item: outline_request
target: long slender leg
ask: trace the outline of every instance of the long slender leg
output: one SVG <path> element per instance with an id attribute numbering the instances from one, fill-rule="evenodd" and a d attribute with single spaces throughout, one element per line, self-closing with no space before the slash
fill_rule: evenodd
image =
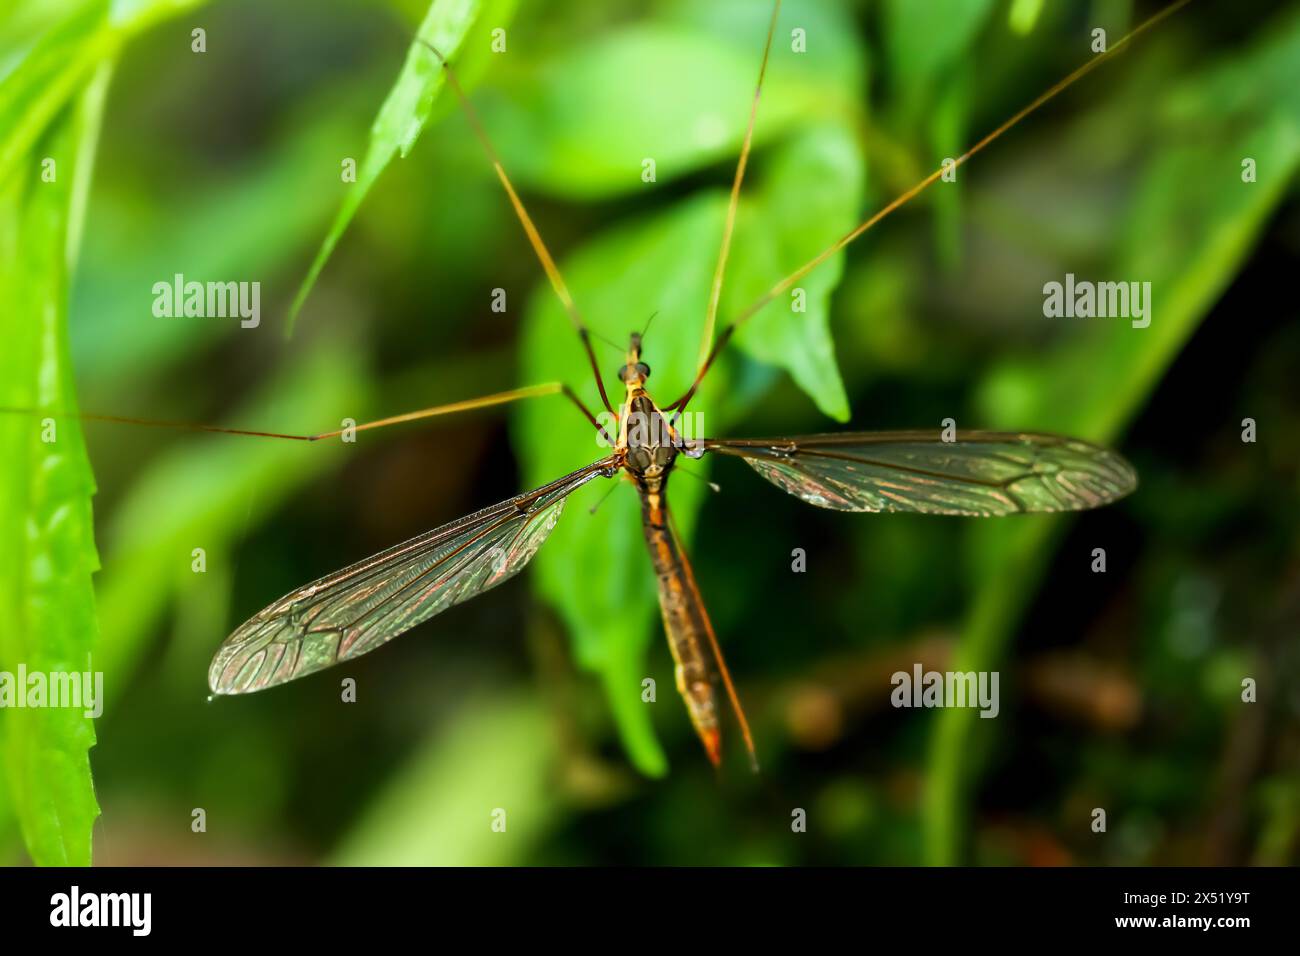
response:
<path id="1" fill-rule="evenodd" d="M 561 383 L 548 383 L 543 385 L 531 386 L 469 400 L 432 407 L 357 425 L 353 430 L 359 431 L 377 428 L 516 401 L 556 394 L 562 394 L 571 401 L 603 436 L 613 444 L 608 434 L 588 408 L 568 386 Z M 338 436 L 343 433 L 343 429 L 312 435 L 309 440 L 319 440 Z"/>
<path id="2" fill-rule="evenodd" d="M 574 404 L 612 446 L 613 440 L 587 407 L 567 385 L 557 382 L 526 387 L 463 401 L 441 405 L 364 423 L 354 426 L 353 431 L 371 430 L 397 424 L 551 395 L 562 394 Z M 312 434 L 298 434 L 233 428 L 188 422 L 88 413 L 68 414 L 28 408 L 0 407 L 0 414 L 47 415 L 54 418 L 71 417 L 89 421 L 98 421 L 266 438 L 312 442 L 339 436 L 345 429 Z"/>
<path id="3" fill-rule="evenodd" d="M 447 73 L 448 82 L 461 105 L 476 136 L 485 150 L 534 251 L 538 258 L 554 290 L 572 321 L 589 360 L 601 399 L 607 411 L 614 412 L 605 388 L 591 342 L 590 330 L 583 319 L 561 274 L 539 232 L 512 184 L 489 137 L 477 113 L 446 58 L 431 44 L 418 37 L 417 41 L 431 50 Z"/>
<path id="4" fill-rule="evenodd" d="M 758 77 L 751 105 L 748 122 L 732 185 L 718 260 L 714 272 L 706 314 L 706 321 L 701 340 L 698 362 L 704 364 L 711 348 L 717 314 L 735 223 L 741 186 L 744 178 L 751 149 L 757 111 L 782 0 L 775 0 L 770 20 Z"/>
<path id="5" fill-rule="evenodd" d="M 1063 78 L 1006 121 L 977 142 L 949 165 L 941 166 L 792 273 L 779 281 L 766 293 L 736 316 L 723 330 L 701 363 L 693 383 L 684 395 L 664 408 L 683 411 L 712 365 L 738 327 L 817 267 L 855 240 L 887 216 L 917 196 L 941 177 L 945 171 L 962 165 L 1024 119 L 1127 46 L 1130 42 L 1185 6 L 1191 0 L 1176 0 L 1140 24 L 1122 38 Z"/>

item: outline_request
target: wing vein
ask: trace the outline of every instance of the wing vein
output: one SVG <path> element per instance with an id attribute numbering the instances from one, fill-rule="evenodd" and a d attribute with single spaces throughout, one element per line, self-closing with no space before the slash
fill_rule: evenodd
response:
<path id="1" fill-rule="evenodd" d="M 529 561 L 549 535 L 568 495 L 598 475 L 612 476 L 618 461 L 611 455 L 541 487 L 442 526 L 311 583 L 279 599 L 238 627 L 217 650 L 208 675 L 214 693 L 240 693 L 262 689 L 364 654 L 444 610 L 469 599 L 516 574 Z M 503 566 L 487 565 L 499 544 L 505 546 Z"/>

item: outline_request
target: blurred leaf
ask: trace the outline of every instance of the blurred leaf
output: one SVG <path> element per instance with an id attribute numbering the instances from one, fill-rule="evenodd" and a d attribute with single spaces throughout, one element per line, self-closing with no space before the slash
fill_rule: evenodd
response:
<path id="1" fill-rule="evenodd" d="M 975 75 L 972 49 L 994 8 L 993 0 L 931 0 L 925 3 L 889 0 L 885 4 L 885 41 L 890 67 L 900 88 L 897 113 L 903 123 L 924 134 L 929 153 L 922 152 L 922 168 L 927 171 L 938 168 L 945 159 L 960 157 L 967 146 L 967 129 Z M 961 248 L 960 196 L 964 172 L 959 172 L 955 182 L 940 182 L 927 198 L 936 206 L 936 238 L 942 261 L 950 267 L 955 264 Z"/>
<path id="2" fill-rule="evenodd" d="M 102 15 L 103 0 L 11 0 L 0 12 L 0 79 L 7 77 L 26 57 L 33 47 L 53 26 L 74 18 L 92 6 Z"/>
<path id="3" fill-rule="evenodd" d="M 0 46 L 0 52 L 7 52 L 13 62 L 0 79 L 0 182 L 8 182 L 17 175 L 15 168 L 61 109 L 82 90 L 100 63 L 114 58 L 123 43 L 131 36 L 176 13 L 198 6 L 202 0 L 134 0 L 114 6 L 106 0 L 88 0 L 53 9 L 65 15 L 59 20 L 43 20 L 50 26 L 41 33 L 29 19 L 24 28 L 40 35 L 26 50 L 10 51 L 8 42 Z"/>
<path id="4" fill-rule="evenodd" d="M 516 0 L 433 0 L 414 40 L 409 47 L 405 63 L 374 121 L 366 154 L 356 172 L 356 182 L 352 184 L 291 306 L 287 330 L 291 335 L 297 315 L 340 238 L 372 186 L 395 155 L 406 158 L 428 121 L 435 101 L 445 84 L 445 73 L 437 58 L 425 43 L 432 45 L 453 64 L 484 9 L 490 12 L 485 29 L 504 27 L 512 14 Z"/>
<path id="5" fill-rule="evenodd" d="M 0 355 L 0 405 L 48 411 L 50 419 L 20 414 L 0 415 L 0 458 L 15 465 L 0 473 L 0 601 L 11 615 L 0 631 L 0 662 L 12 681 L 21 666 L 30 674 L 90 674 L 97 632 L 91 576 L 98 567 L 90 505 L 95 486 L 80 429 L 67 340 L 66 315 L 68 281 L 109 75 L 104 66 L 82 96 L 34 143 L 21 175 L 7 180 L 0 201 L 0 281 L 8 300 L 0 330 L 7 346 Z M 0 747 L 4 781 L 32 860 L 41 865 L 90 865 L 93 823 L 99 813 L 87 753 L 95 742 L 94 724 L 85 707 L 43 706 L 0 709 Z M 42 178 L 45 158 L 54 160 L 54 181 Z M 15 694 L 26 695 L 27 686 L 16 686 Z"/>
<path id="6" fill-rule="evenodd" d="M 732 162 L 743 137 L 771 9 L 765 4 L 712 3 L 673 7 L 667 20 L 639 21 L 579 43 L 565 44 L 558 53 L 514 76 L 488 105 L 489 124 L 517 182 L 559 195 L 591 199 L 655 188 L 642 181 L 642 161 L 655 160 L 657 183 L 671 182 L 718 161 Z M 796 124 L 812 119 L 855 115 L 863 61 L 846 11 L 839 5 L 806 0 L 783 5 L 755 130 L 755 144 L 765 143 Z M 796 24 L 807 31 L 808 53 L 794 53 L 788 36 Z"/>
<path id="7" fill-rule="evenodd" d="M 1294 12 L 1262 31 L 1254 46 L 1207 71 L 1201 67 L 1175 87 L 1158 116 L 1158 144 L 1141 167 L 1136 191 L 1120 225 L 1120 243 L 1105 276 L 1153 283 L 1151 326 L 1137 330 L 1121 319 L 1096 319 L 1083 337 L 1073 337 L 1052 356 L 996 368 L 980 389 L 989 425 L 1059 431 L 1103 442 L 1113 441 L 1140 408 L 1158 379 L 1239 269 L 1271 211 L 1279 204 L 1300 164 L 1300 16 Z M 996 670 L 1034 587 L 1048 564 L 1047 551 L 1062 526 L 1056 520 L 1035 520 L 978 525 L 972 538 L 972 576 L 979 591 L 953 665 L 954 670 Z M 952 863 L 958 857 L 963 801 L 971 784 L 974 712 L 957 708 L 940 713 L 931 751 L 931 780 L 926 804 L 927 854 L 932 863 Z M 1256 158 L 1261 176 L 1256 184 L 1241 181 L 1241 157 Z M 1014 423 L 994 400 L 1003 395 L 1017 396 Z M 1131 83 L 1124 95 L 1149 102 L 1151 90 Z M 1223 135 L 1209 135 L 1206 118 L 1211 116 Z M 1187 190 L 1187 182 L 1200 182 L 1201 189 Z"/>
<path id="8" fill-rule="evenodd" d="M 742 204 L 721 317 L 736 314 L 765 293 L 776 282 L 830 246 L 859 222 L 865 179 L 864 161 L 859 145 L 846 129 L 825 123 L 799 131 L 773 155 L 756 192 Z M 792 293 L 775 301 L 753 317 L 736 336 L 739 347 L 757 359 L 787 370 L 825 415 L 842 422 L 849 420 L 848 400 L 835 360 L 829 325 L 830 296 L 842 277 L 844 256 L 841 252 L 809 274 Z M 793 311 L 794 295 L 801 293 L 806 313 Z"/>
<path id="9" fill-rule="evenodd" d="M 0 865 L 15 865 L 24 858 L 19 830 L 14 815 L 14 808 L 11 803 L 7 785 L 0 785 Z"/>
<path id="10" fill-rule="evenodd" d="M 947 159 L 955 159 L 966 151 L 967 144 L 972 82 L 975 71 L 967 62 L 950 72 L 950 81 L 935 97 L 931 113 L 926 122 L 933 155 L 928 165 L 936 169 Z M 962 249 L 962 195 L 965 173 L 960 170 L 954 182 L 940 181 L 929 197 L 935 208 L 935 240 L 941 263 L 950 268 L 957 266 Z"/>
<path id="11" fill-rule="evenodd" d="M 528 696 L 503 696 L 467 706 L 425 742 L 401 772 L 391 780 L 334 853 L 332 864 L 346 866 L 499 866 L 520 864 L 557 814 L 555 791 L 549 778 L 556 750 L 548 715 Z M 493 830 L 496 812 L 504 811 L 504 831 Z"/>
<path id="12" fill-rule="evenodd" d="M 1037 22 L 1043 8 L 1043 0 L 1013 0 L 1008 16 L 1008 23 L 1012 30 L 1018 34 L 1023 35 L 1030 33 Z"/>
<path id="13" fill-rule="evenodd" d="M 921 4 L 913 0 L 886 0 L 883 8 L 885 19 L 885 44 L 891 69 L 905 87 L 933 83 L 963 57 L 988 19 L 994 6 L 993 0 L 929 0 Z"/>
<path id="14" fill-rule="evenodd" d="M 84 86 L 95 67 L 113 53 L 117 40 L 116 33 L 107 26 L 108 0 L 79 5 L 71 14 L 44 31 L 0 82 L 0 183 L 19 178 L 16 166 L 30 158 L 30 151 L 63 108 Z"/>

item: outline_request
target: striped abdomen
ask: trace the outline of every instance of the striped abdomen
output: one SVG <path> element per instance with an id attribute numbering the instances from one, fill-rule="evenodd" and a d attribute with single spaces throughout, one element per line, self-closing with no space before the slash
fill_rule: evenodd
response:
<path id="1" fill-rule="evenodd" d="M 707 644 L 709 623 L 684 555 L 677 546 L 669 521 L 667 505 L 663 496 L 663 482 L 656 480 L 639 483 L 642 505 L 644 533 L 656 575 L 659 599 L 665 631 L 676 666 L 675 673 L 678 690 L 685 700 L 690 717 L 711 761 L 716 765 L 720 760 L 720 737 L 713 685 L 713 669 Z"/>

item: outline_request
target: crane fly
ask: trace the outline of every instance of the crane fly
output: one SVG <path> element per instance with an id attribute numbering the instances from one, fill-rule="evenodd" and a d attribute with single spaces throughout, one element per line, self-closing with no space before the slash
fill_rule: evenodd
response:
<path id="1" fill-rule="evenodd" d="M 780 8 L 774 3 L 748 123 L 732 186 L 720 252 L 710 290 L 698 372 L 686 393 L 665 408 L 657 405 L 647 388 L 651 367 L 642 359 L 642 335 L 633 332 L 618 376 L 626 391 L 618 409 L 616 435 L 610 436 L 568 387 L 562 389 L 613 446 L 611 454 L 541 487 L 434 530 L 293 591 L 252 617 L 220 646 L 210 667 L 210 687 L 219 695 L 257 691 L 362 655 L 449 607 L 473 597 L 518 573 L 537 552 L 559 519 L 567 496 L 594 479 L 625 475 L 639 494 L 644 537 L 656 578 L 663 625 L 675 666 L 676 685 L 710 762 L 720 764 L 722 748 L 716 681 L 720 677 L 753 763 L 754 742 L 668 504 L 667 489 L 678 457 L 714 453 L 740 457 L 774 485 L 810 504 L 831 510 L 985 516 L 1091 509 L 1117 500 L 1136 488 L 1136 473 L 1119 455 L 1083 441 L 1046 434 L 964 431 L 948 442 L 931 432 L 858 432 L 771 439 L 685 439 L 675 425 L 717 357 L 739 325 L 807 273 L 934 181 L 937 171 L 769 291 L 714 337 L 714 327 L 758 105 Z M 426 43 L 443 68 L 586 352 L 603 404 L 614 413 L 591 344 L 591 335 L 559 271 L 445 57 Z M 1098 56 L 960 157 L 959 164 L 1100 62 Z M 1166 8 L 1110 49 L 1116 50 L 1182 4 Z"/>
<path id="2" fill-rule="evenodd" d="M 675 664 L 676 684 L 710 761 L 721 762 L 721 738 L 714 675 L 721 676 L 752 757 L 752 738 L 666 498 L 668 483 L 678 456 L 698 457 L 711 452 L 741 457 L 771 483 L 813 505 L 834 510 L 983 516 L 1080 510 L 1108 504 L 1136 487 L 1136 474 L 1119 455 L 1083 441 L 1044 434 L 966 431 L 947 443 L 931 432 L 853 432 L 774 439 L 685 439 L 645 389 L 650 367 L 642 361 L 640 336 L 634 333 L 620 375 L 626 387 L 614 453 L 543 486 L 417 537 L 293 591 L 252 617 L 219 646 L 208 675 L 213 693 L 234 694 L 260 690 L 362 655 L 449 607 L 473 597 L 514 575 L 532 558 L 556 524 L 568 496 L 592 480 L 624 473 L 640 496 L 644 536 L 656 577 L 663 624 Z"/>
<path id="3" fill-rule="evenodd" d="M 611 453 L 549 483 L 449 523 L 292 591 L 251 617 L 220 645 L 209 668 L 209 684 L 214 694 L 242 694 L 266 689 L 363 655 L 448 608 L 470 599 L 516 575 L 540 549 L 559 519 L 568 496 L 591 481 L 623 476 L 639 494 L 644 537 L 656 580 L 663 624 L 675 666 L 676 685 L 709 760 L 716 766 L 722 759 L 721 709 L 715 687 L 721 682 L 754 767 L 754 741 L 669 506 L 667 489 L 678 459 L 716 454 L 741 458 L 770 483 L 812 505 L 837 511 L 989 516 L 1086 510 L 1115 502 L 1136 488 L 1136 473 L 1119 454 L 1078 439 L 1030 432 L 959 431 L 948 437 L 930 431 L 851 432 L 765 439 L 686 438 L 677 424 L 711 367 L 740 326 L 803 277 L 940 178 L 940 167 L 772 288 L 715 334 L 716 319 L 757 110 L 781 4 L 775 0 L 731 193 L 707 308 L 697 371 L 685 394 L 661 407 L 646 388 L 651 368 L 644 359 L 642 334 L 632 333 L 618 375 L 624 391 L 616 411 L 600 374 L 589 328 L 449 63 L 437 49 L 419 39 L 443 69 L 587 355 L 601 401 L 616 424 L 611 434 L 566 384 L 553 382 L 356 425 L 357 431 L 560 393 L 580 409 Z M 952 162 L 960 166 L 1012 127 L 1188 1 L 1176 0 L 1056 84 Z M 303 435 L 184 425 L 231 434 L 312 441 L 338 436 L 340 431 Z M 113 419 L 151 425 L 178 425 L 172 422 Z"/>

